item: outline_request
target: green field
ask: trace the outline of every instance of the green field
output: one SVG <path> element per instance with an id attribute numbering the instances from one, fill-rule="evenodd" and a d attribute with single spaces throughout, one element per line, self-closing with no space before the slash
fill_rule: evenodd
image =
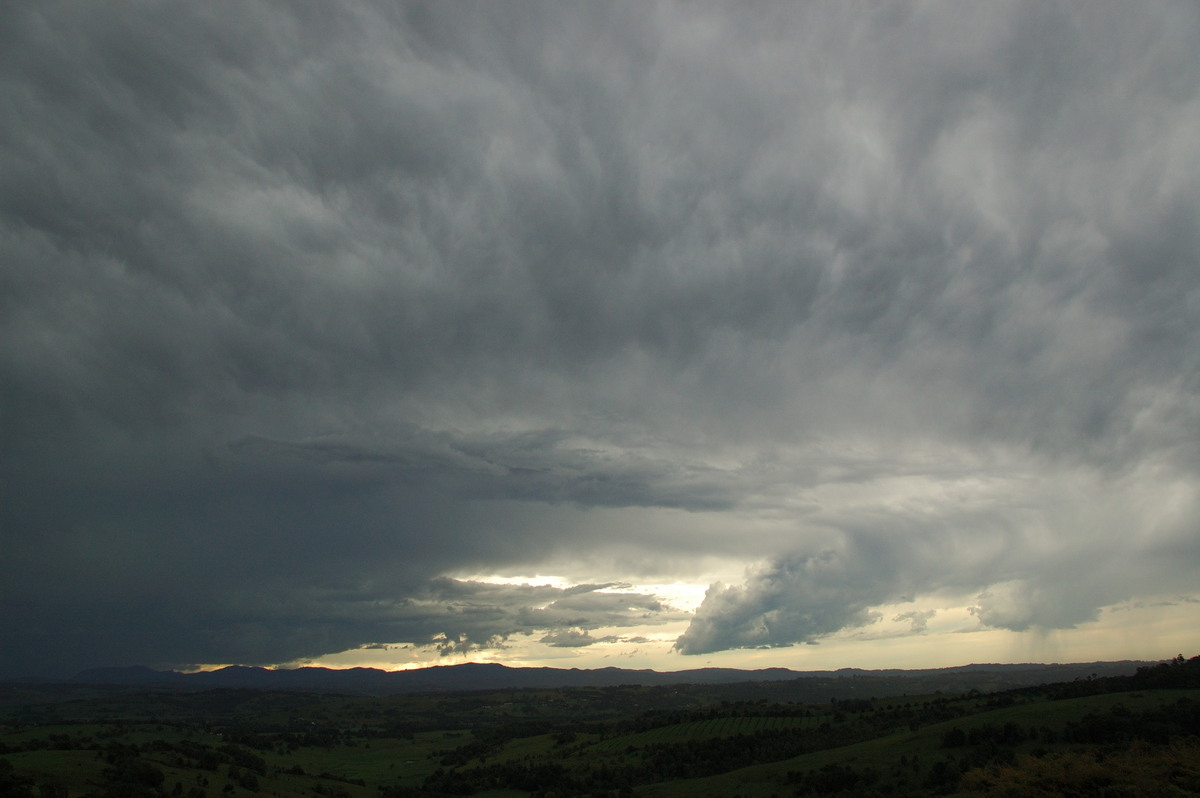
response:
<path id="1" fill-rule="evenodd" d="M 789 772 L 816 771 L 831 765 L 858 769 L 873 768 L 879 771 L 913 766 L 906 763 L 931 764 L 944 758 L 950 750 L 943 746 L 945 736 L 957 727 L 967 732 L 985 727 L 1000 728 L 1012 722 L 1023 729 L 1050 730 L 1060 736 L 1066 727 L 1091 714 L 1110 713 L 1114 708 L 1123 707 L 1134 713 L 1152 711 L 1183 699 L 1200 704 L 1200 689 L 1109 694 L 1057 701 L 1036 701 L 1008 708 L 983 711 L 950 721 L 945 721 L 915 730 L 901 731 L 862 742 L 701 779 L 682 780 L 645 787 L 637 794 L 655 798 L 674 796 L 764 796 L 778 794 Z M 1060 752 L 1081 749 L 1068 743 L 1046 743 L 1044 732 L 1039 738 L 1022 742 L 1012 747 L 1014 755 L 1028 755 L 1038 749 Z"/>
<path id="2" fill-rule="evenodd" d="M 706 720 L 660 727 L 646 731 L 604 740 L 592 746 L 588 750 L 598 753 L 619 752 L 631 746 L 637 748 L 658 744 L 673 744 L 691 741 L 754 734 L 775 730 L 801 728 L 815 725 L 815 719 L 784 717 L 720 717 Z"/>
<path id="3" fill-rule="evenodd" d="M 1092 779 L 1079 795 L 1104 787 L 1113 795 L 1200 795 L 1200 749 L 1200 658 L 1138 671 L 1138 678 L 1110 678 L 985 693 L 884 696 L 809 703 L 744 698 L 745 685 L 657 689 L 629 687 L 486 692 L 428 696 L 356 697 L 246 690 L 86 692 L 24 703 L 8 695 L 0 710 L 0 798 L 225 798 L 229 796 L 324 796 L 328 798 L 404 798 L 425 795 L 787 796 L 796 795 L 975 795 L 1038 794 L 1030 783 L 1067 785 L 1071 778 Z"/>

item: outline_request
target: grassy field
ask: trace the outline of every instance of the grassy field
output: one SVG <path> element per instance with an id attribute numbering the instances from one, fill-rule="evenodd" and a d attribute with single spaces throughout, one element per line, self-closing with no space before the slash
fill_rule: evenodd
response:
<path id="1" fill-rule="evenodd" d="M 853 768 L 873 768 L 879 771 L 894 772 L 902 768 L 920 769 L 940 760 L 951 750 L 943 746 L 946 735 L 956 727 L 966 732 L 984 727 L 1001 728 L 1010 723 L 1026 729 L 1049 730 L 1060 737 L 1067 726 L 1089 715 L 1102 715 L 1122 706 L 1135 713 L 1151 711 L 1184 699 L 1200 702 L 1200 689 L 1118 693 L 1057 701 L 1042 700 L 1001 709 L 987 710 L 913 730 L 900 731 L 859 743 L 747 768 L 708 778 L 677 780 L 640 789 L 637 795 L 649 798 L 672 798 L 740 795 L 746 797 L 778 795 L 791 772 L 812 772 L 831 765 Z M 1014 754 L 1030 755 L 1034 750 L 1064 752 L 1079 748 L 1068 743 L 1047 743 L 1044 734 L 1037 739 L 1025 741 L 1014 747 Z"/>
<path id="2" fill-rule="evenodd" d="M 718 796 L 995 794 L 1037 771 L 1046 779 L 1095 770 L 1097 751 L 1114 761 L 1113 772 L 1147 794 L 1200 794 L 1188 764 L 1200 726 L 1200 687 L 1117 690 L 1123 683 L 1096 683 L 999 692 L 844 699 L 813 703 L 742 699 L 747 687 L 668 690 L 631 687 L 483 692 L 450 695 L 374 698 L 238 690 L 113 695 L 100 691 L 63 701 L 29 705 L 9 700 L 0 710 L 0 798 L 74 798 L 118 796 L 200 798 L 239 796 L 390 798 L 454 793 L 497 796 L 558 795 Z M 1159 770 L 1138 772 L 1134 747 Z"/>
<path id="3" fill-rule="evenodd" d="M 790 717 L 721 717 L 705 720 L 671 725 L 603 740 L 589 747 L 588 751 L 599 754 L 623 751 L 630 747 L 639 748 L 650 745 L 683 743 L 692 741 L 754 734 L 776 730 L 811 727 L 817 724 L 816 718 Z"/>

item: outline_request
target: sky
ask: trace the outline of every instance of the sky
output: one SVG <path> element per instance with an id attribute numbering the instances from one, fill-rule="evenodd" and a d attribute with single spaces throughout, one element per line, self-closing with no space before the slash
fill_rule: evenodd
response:
<path id="1" fill-rule="evenodd" d="M 977 662 L 1148 660 L 1200 653 L 1200 5 L 1188 2 L 524 2 L 177 2 L 8 0 L 0 11 L 0 530 L 0 676 L 64 676 L 99 665 L 193 669 L 230 664 L 402 668 L 473 661 L 555 667 L 942 667 Z"/>

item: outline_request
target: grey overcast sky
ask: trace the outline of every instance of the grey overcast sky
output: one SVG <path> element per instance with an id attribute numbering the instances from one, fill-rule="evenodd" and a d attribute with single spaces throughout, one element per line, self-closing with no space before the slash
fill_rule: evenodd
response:
<path id="1" fill-rule="evenodd" d="M 7 0 L 0 16 L 0 676 L 63 675 L 98 665 L 361 664 L 394 667 L 473 660 L 585 666 L 943 666 L 983 660 L 1153 659 L 1200 651 L 1200 6 L 1191 2 L 327 2 Z"/>

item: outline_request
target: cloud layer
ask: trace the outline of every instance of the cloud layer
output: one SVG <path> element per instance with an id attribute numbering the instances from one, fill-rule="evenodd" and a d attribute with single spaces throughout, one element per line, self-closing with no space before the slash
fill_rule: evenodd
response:
<path id="1" fill-rule="evenodd" d="M 806 642 L 870 619 L 871 608 L 923 594 L 969 595 L 981 624 L 1012 629 L 1073 626 L 1117 600 L 1191 588 L 1198 552 L 1200 444 L 1200 64 L 1194 56 L 1200 16 L 1190 4 L 938 3 L 772 5 L 360 3 L 301 8 L 267 2 L 160 5 L 14 2 L 0 28 L 0 544 L 0 673 L 63 672 L 94 663 L 282 662 L 379 642 L 468 647 L 526 632 L 562 648 L 588 643 L 595 629 L 676 615 L 652 596 L 605 593 L 475 595 L 485 587 L 447 576 L 557 569 L 584 585 L 697 577 L 718 562 L 753 563 L 741 585 L 714 585 L 676 648 L 685 654 Z"/>

